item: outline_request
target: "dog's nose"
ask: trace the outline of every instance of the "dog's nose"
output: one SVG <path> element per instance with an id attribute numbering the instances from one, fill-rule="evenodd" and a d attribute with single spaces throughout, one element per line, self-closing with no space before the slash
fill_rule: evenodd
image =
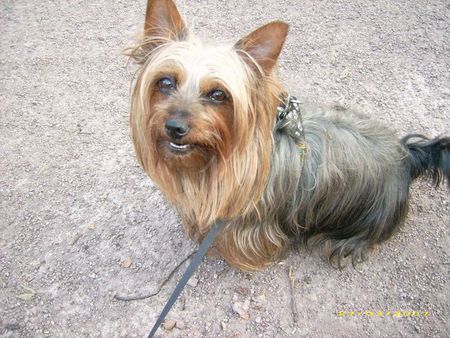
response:
<path id="1" fill-rule="evenodd" d="M 181 120 L 177 119 L 169 119 L 168 121 L 167 119 L 165 126 L 166 132 L 171 138 L 175 139 L 179 139 L 188 134 L 190 128 L 187 123 Z"/>

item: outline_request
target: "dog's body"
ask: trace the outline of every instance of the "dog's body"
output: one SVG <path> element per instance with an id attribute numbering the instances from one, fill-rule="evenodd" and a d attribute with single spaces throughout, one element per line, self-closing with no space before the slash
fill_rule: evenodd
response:
<path id="1" fill-rule="evenodd" d="M 450 177 L 450 138 L 440 138 L 429 141 L 421 136 L 409 136 L 400 141 L 391 130 L 359 113 L 330 107 L 321 109 L 307 102 L 301 102 L 299 114 L 281 118 L 276 112 L 287 95 L 276 75 L 276 63 L 287 33 L 287 25 L 281 22 L 270 23 L 249 34 L 232 46 L 205 46 L 189 33 L 172 0 L 150 0 L 147 9 L 144 38 L 130 53 L 131 57 L 142 65 L 134 88 L 130 122 L 137 155 L 144 168 L 178 210 L 189 236 L 200 241 L 216 219 L 228 220 L 214 245 L 219 254 L 231 264 L 243 269 L 257 269 L 279 259 L 293 241 L 301 241 L 323 248 L 326 256 L 339 262 L 347 255 L 358 261 L 368 249 L 389 238 L 403 221 L 407 213 L 409 187 L 413 179 L 423 174 L 430 174 L 436 184 Z"/>

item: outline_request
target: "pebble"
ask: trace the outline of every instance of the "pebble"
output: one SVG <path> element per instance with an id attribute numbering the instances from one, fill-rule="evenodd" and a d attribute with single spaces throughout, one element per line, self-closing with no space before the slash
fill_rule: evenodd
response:
<path id="1" fill-rule="evenodd" d="M 189 279 L 187 283 L 188 285 L 192 287 L 196 287 L 198 284 L 198 279 L 194 277 L 193 277 Z"/>
<path id="2" fill-rule="evenodd" d="M 240 286 L 235 289 L 236 292 L 243 296 L 245 296 L 249 295 L 250 291 L 248 288 Z"/>
<path id="3" fill-rule="evenodd" d="M 233 311 L 239 315 L 241 319 L 248 320 L 250 319 L 250 316 L 248 312 L 249 304 L 249 300 L 247 299 L 244 303 L 238 302 L 238 301 L 234 303 L 232 307 Z"/>
<path id="4" fill-rule="evenodd" d="M 295 336 L 300 337 L 305 337 L 309 335 L 309 331 L 308 328 L 298 328 L 295 333 Z"/>
<path id="5" fill-rule="evenodd" d="M 173 329 L 177 323 L 175 320 L 171 319 L 166 319 L 164 322 L 163 327 L 164 329 L 169 331 Z"/>
<path id="6" fill-rule="evenodd" d="M 186 326 L 185 322 L 181 321 L 177 321 L 176 323 L 176 327 L 181 330 L 183 330 L 187 327 Z"/>
<path id="7" fill-rule="evenodd" d="M 121 266 L 125 268 L 130 268 L 130 267 L 132 264 L 132 260 L 129 258 L 124 259 L 121 263 Z"/>
<path id="8" fill-rule="evenodd" d="M 227 324 L 226 323 L 222 321 L 220 324 L 221 326 L 221 328 L 224 332 L 226 330 L 227 326 Z"/>
<path id="9" fill-rule="evenodd" d="M 257 305 L 261 306 L 265 306 L 267 304 L 267 300 L 265 294 L 262 294 L 256 297 L 254 297 L 254 300 Z"/>

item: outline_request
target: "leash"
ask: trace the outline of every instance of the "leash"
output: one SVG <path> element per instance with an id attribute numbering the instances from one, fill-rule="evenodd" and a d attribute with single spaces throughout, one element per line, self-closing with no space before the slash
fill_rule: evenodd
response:
<path id="1" fill-rule="evenodd" d="M 202 242 L 198 250 L 195 254 L 191 262 L 181 278 L 169 299 L 164 307 L 152 329 L 147 337 L 150 338 L 154 337 L 155 333 L 163 322 L 166 316 L 172 307 L 184 288 L 186 284 L 198 267 L 207 251 L 223 226 L 225 222 L 221 220 L 217 220 L 213 225 L 206 237 Z"/>

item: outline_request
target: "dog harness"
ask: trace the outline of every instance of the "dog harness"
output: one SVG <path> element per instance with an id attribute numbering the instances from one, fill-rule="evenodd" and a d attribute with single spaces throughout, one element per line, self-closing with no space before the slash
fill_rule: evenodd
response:
<path id="1" fill-rule="evenodd" d="M 286 134 L 292 138 L 299 151 L 300 161 L 300 169 L 302 171 L 307 148 L 304 131 L 303 122 L 301 111 L 301 102 L 296 97 L 289 95 L 285 98 L 283 94 L 281 97 L 281 102 L 277 110 L 277 115 L 276 119 L 275 130 Z"/>

